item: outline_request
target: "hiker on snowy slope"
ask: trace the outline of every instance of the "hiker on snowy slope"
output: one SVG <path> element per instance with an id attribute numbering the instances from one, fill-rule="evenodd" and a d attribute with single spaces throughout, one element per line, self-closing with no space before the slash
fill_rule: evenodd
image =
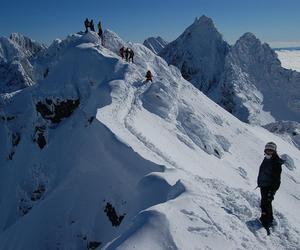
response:
<path id="1" fill-rule="evenodd" d="M 129 56 L 129 53 L 130 49 L 128 48 L 126 48 L 125 51 L 125 58 L 128 63 Z"/>
<path id="2" fill-rule="evenodd" d="M 124 59 L 125 54 L 125 50 L 124 46 L 122 46 L 119 51 L 120 53 L 121 58 Z"/>
<path id="3" fill-rule="evenodd" d="M 134 52 L 131 48 L 129 51 L 129 60 L 128 58 L 129 62 L 131 61 L 133 64 Z"/>
<path id="4" fill-rule="evenodd" d="M 152 78 L 153 76 L 150 70 L 148 70 L 145 76 L 146 78 L 146 82 L 151 81 L 152 83 Z"/>
<path id="5" fill-rule="evenodd" d="M 265 145 L 264 154 L 265 152 L 265 157 L 263 161 L 260 166 L 257 182 L 259 188 L 261 192 L 261 215 L 260 220 L 263 226 L 268 230 L 271 225 L 273 221 L 273 217 L 272 202 L 274 198 L 275 192 L 279 189 L 281 181 L 280 180 L 282 169 L 281 165 L 285 162 L 277 155 L 277 147 L 274 142 L 270 142 Z"/>

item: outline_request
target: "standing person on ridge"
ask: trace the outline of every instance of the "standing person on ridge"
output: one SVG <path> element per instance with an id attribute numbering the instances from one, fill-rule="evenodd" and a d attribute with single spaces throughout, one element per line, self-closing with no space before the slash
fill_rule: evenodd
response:
<path id="1" fill-rule="evenodd" d="M 131 49 L 127 48 L 126 47 L 125 54 L 125 58 L 128 63 L 129 54 L 129 50 Z"/>
<path id="2" fill-rule="evenodd" d="M 130 63 L 131 60 L 133 64 L 134 51 L 131 49 L 129 51 L 129 59 L 128 59 Z"/>
<path id="3" fill-rule="evenodd" d="M 124 46 L 122 46 L 119 51 L 120 53 L 121 58 L 124 59 L 125 50 Z"/>
<path id="4" fill-rule="evenodd" d="M 90 27 L 90 23 L 87 17 L 84 22 L 85 28 L 85 33 L 89 32 L 88 31 L 88 27 Z"/>
<path id="5" fill-rule="evenodd" d="M 101 39 L 102 39 L 102 35 L 103 33 L 101 21 L 99 19 L 98 26 L 98 34 Z"/>
<path id="6" fill-rule="evenodd" d="M 152 83 L 152 78 L 153 76 L 150 70 L 148 70 L 145 76 L 146 78 L 146 82 L 151 81 Z"/>
<path id="7" fill-rule="evenodd" d="M 257 184 L 260 189 L 261 195 L 261 215 L 260 220 L 263 226 L 267 230 L 268 236 L 270 233 L 269 229 L 273 222 L 273 215 L 272 202 L 274 198 L 275 192 L 279 189 L 281 181 L 281 175 L 282 169 L 281 165 L 285 162 L 277 155 L 277 145 L 273 142 L 269 142 L 265 145 L 264 154 L 265 152 L 265 157 L 262 163 L 261 163 L 257 180 Z"/>
<path id="8" fill-rule="evenodd" d="M 90 27 L 91 31 L 95 31 L 93 19 L 91 19 L 90 23 Z"/>

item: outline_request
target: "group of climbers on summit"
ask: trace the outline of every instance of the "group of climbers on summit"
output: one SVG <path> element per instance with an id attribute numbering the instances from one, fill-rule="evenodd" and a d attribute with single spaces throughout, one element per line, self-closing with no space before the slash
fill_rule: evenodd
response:
<path id="1" fill-rule="evenodd" d="M 119 51 L 121 58 L 126 60 L 126 61 L 130 63 L 130 62 L 134 63 L 134 51 L 130 48 L 126 48 L 123 46 L 122 46 Z M 90 21 L 87 17 L 84 22 L 85 29 L 85 33 L 87 33 L 90 27 L 90 31 L 91 31 L 95 32 L 94 22 L 92 18 Z M 98 34 L 99 36 L 102 40 L 102 46 L 103 44 L 103 33 L 101 21 L 99 21 L 98 24 Z M 153 76 L 150 70 L 148 70 L 145 76 L 146 80 L 146 82 L 152 81 Z"/>
<path id="2" fill-rule="evenodd" d="M 89 20 L 87 17 L 84 22 L 85 29 L 85 33 L 89 32 L 88 31 L 88 29 L 89 27 L 91 31 L 95 32 L 94 22 L 92 18 L 89 22 Z M 98 33 L 99 37 L 103 38 L 102 37 L 103 33 L 101 21 L 99 21 L 97 27 L 98 25 Z"/>

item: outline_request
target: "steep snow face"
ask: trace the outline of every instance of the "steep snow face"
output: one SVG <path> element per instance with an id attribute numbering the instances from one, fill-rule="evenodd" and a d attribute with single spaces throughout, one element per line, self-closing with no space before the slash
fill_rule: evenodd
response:
<path id="1" fill-rule="evenodd" d="M 200 90 L 206 93 L 210 92 L 219 83 L 220 77 L 224 69 L 224 64 L 226 55 L 229 49 L 229 45 L 222 39 L 222 35 L 216 29 L 212 20 L 205 16 L 203 16 L 195 20 L 195 22 L 185 30 L 183 34 L 179 36 L 176 40 L 168 44 L 159 54 L 170 64 L 177 66 L 181 71 L 184 78 L 189 81 Z"/>
<path id="2" fill-rule="evenodd" d="M 159 54 L 164 47 L 169 43 L 162 38 L 158 36 L 159 37 L 151 37 L 146 39 L 143 43 L 143 45 L 150 49 L 153 53 L 158 54 Z"/>
<path id="3" fill-rule="evenodd" d="M 262 128 L 244 124 L 205 96 L 182 77 L 180 71 L 163 60 L 141 44 L 126 43 L 113 32 L 106 31 L 102 42 L 95 32 L 73 35 L 50 46 L 39 61 L 41 65 L 49 65 L 49 73 L 34 86 L 6 96 L 0 112 L 0 139 L 3 145 L 0 149 L 0 246 L 6 250 L 35 249 L 199 249 L 297 249 L 300 243 L 299 194 L 299 174 L 300 152 L 293 145 Z M 259 194 L 254 190 L 259 165 L 262 160 L 264 144 L 268 141 L 276 141 L 280 154 L 284 152 L 295 167 L 283 168 L 282 185 L 275 197 L 275 219 L 278 225 L 272 232 L 272 241 L 267 237 L 265 231 L 256 227 L 255 220 L 259 215 Z M 135 50 L 134 64 L 124 62 L 116 53 L 123 44 Z M 144 74 L 150 69 L 154 74 L 153 83 L 144 81 Z"/>
<path id="4" fill-rule="evenodd" d="M 300 48 L 296 48 L 298 49 L 284 49 L 276 50 L 275 52 L 277 53 L 278 57 L 281 62 L 283 68 L 290 69 L 300 72 Z"/>
<path id="5" fill-rule="evenodd" d="M 19 34 L 14 33 L 10 35 L 10 38 L 1 37 L 0 40 L 0 93 L 12 92 L 30 86 L 34 84 L 34 70 L 31 61 L 38 53 L 45 49 L 46 47 L 26 37 Z"/>
<path id="6" fill-rule="evenodd" d="M 267 44 L 262 44 L 252 33 L 246 33 L 240 38 L 232 48 L 226 59 L 225 69 L 221 85 L 222 97 L 221 102 L 225 107 L 229 111 L 242 120 L 252 123 L 265 124 L 275 120 L 289 120 L 300 121 L 300 108 L 299 104 L 300 88 L 300 74 L 295 71 L 287 70 L 281 67 L 281 65 L 276 54 Z"/>

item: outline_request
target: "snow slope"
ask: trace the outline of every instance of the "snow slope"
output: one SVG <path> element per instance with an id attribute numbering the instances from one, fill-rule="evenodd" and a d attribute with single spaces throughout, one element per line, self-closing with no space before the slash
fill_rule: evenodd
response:
<path id="1" fill-rule="evenodd" d="M 164 47 L 169 43 L 162 38 L 158 36 L 159 37 L 151 37 L 146 39 L 143 43 L 143 45 L 150 49 L 153 53 L 158 54 L 159 54 Z"/>
<path id="2" fill-rule="evenodd" d="M 160 55 L 170 64 L 177 66 L 181 71 L 183 77 L 189 81 L 213 100 L 218 103 L 231 113 L 243 121 L 255 124 L 266 124 L 278 120 L 291 120 L 299 122 L 300 120 L 299 98 L 300 94 L 300 73 L 282 68 L 276 53 L 266 44 L 262 44 L 252 33 L 246 33 L 231 47 L 223 40 L 222 36 L 215 27 L 212 20 L 207 17 L 203 16 L 198 19 L 189 27 L 174 41 L 169 44 L 161 51 Z"/>
<path id="3" fill-rule="evenodd" d="M 281 61 L 282 67 L 289 69 L 296 70 L 296 71 L 300 72 L 300 49 L 295 50 L 289 49 L 290 50 L 281 49 L 280 50 L 276 50 L 276 52 L 280 61 Z"/>
<path id="4" fill-rule="evenodd" d="M 39 80 L 38 84 L 7 97 L 1 109 L 0 138 L 3 146 L 0 150 L 0 249 L 141 249 L 298 249 L 300 242 L 300 220 L 298 216 L 300 183 L 299 173 L 300 153 L 293 145 L 262 128 L 243 123 L 209 99 L 191 84 L 182 78 L 180 71 L 163 60 L 141 44 L 126 43 L 113 32 L 107 30 L 104 34 L 104 49 L 96 33 L 75 34 L 62 41 L 55 42 L 39 60 L 46 65 L 51 65 L 48 76 Z M 259 194 L 255 188 L 258 169 L 265 143 L 271 140 L 278 144 L 279 152 L 286 154 L 293 162 L 294 168 L 283 168 L 281 188 L 275 198 L 275 215 L 278 225 L 269 238 L 263 229 L 256 230 L 252 221 L 259 216 Z M 135 52 L 135 64 L 129 64 L 121 60 L 116 53 L 120 45 L 130 46 Z M 144 83 L 144 74 L 149 68 L 154 74 L 154 83 Z"/>
<path id="5" fill-rule="evenodd" d="M 35 84 L 34 71 L 32 61 L 37 54 L 42 51 L 47 47 L 26 37 L 16 33 L 12 33 L 9 38 L 4 37 L 0 37 L 0 94 L 2 93 L 13 92 L 31 85 Z"/>

